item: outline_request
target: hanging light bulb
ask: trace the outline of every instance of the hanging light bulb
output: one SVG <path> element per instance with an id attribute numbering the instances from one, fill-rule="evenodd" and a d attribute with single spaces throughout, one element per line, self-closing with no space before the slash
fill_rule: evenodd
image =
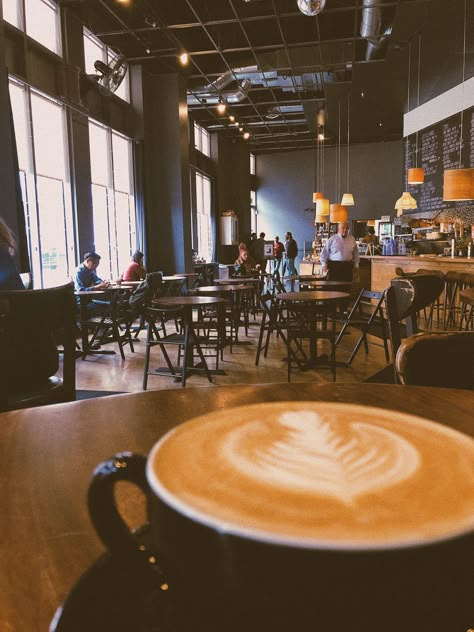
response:
<path id="1" fill-rule="evenodd" d="M 187 66 L 189 62 L 189 56 L 187 52 L 183 51 L 179 56 L 179 61 L 182 66 Z"/>
<path id="2" fill-rule="evenodd" d="M 330 204 L 330 223 L 337 223 L 349 220 L 348 219 L 348 211 L 347 207 L 340 204 Z"/>
<path id="3" fill-rule="evenodd" d="M 317 200 L 316 205 L 316 215 L 323 216 L 328 216 L 330 212 L 330 204 L 329 199 L 323 198 Z"/>
<path id="4" fill-rule="evenodd" d="M 226 104 L 223 102 L 219 102 L 216 108 L 218 113 L 220 114 L 224 114 L 226 111 Z"/>
<path id="5" fill-rule="evenodd" d="M 349 191 L 349 156 L 350 134 L 350 95 L 348 91 L 348 115 L 347 138 L 347 191 Z M 346 206 L 352 206 L 355 204 L 353 194 L 348 192 L 344 193 L 341 201 L 341 205 Z"/>
<path id="6" fill-rule="evenodd" d="M 408 176 L 407 180 L 408 184 L 415 185 L 424 183 L 424 169 L 422 168 L 417 167 L 408 169 Z"/>
<path id="7" fill-rule="evenodd" d="M 243 139 L 246 140 L 248 140 L 250 138 L 250 134 L 249 132 L 245 132 L 243 135 Z"/>

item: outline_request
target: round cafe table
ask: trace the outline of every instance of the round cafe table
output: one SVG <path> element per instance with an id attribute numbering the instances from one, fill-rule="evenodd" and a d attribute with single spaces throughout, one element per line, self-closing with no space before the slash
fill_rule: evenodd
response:
<path id="1" fill-rule="evenodd" d="M 127 450 L 147 454 L 155 442 L 168 430 L 194 416 L 239 405 L 264 402 L 304 400 L 352 403 L 377 406 L 419 415 L 454 428 L 474 437 L 474 392 L 454 389 L 357 383 L 343 384 L 277 383 L 273 384 L 161 390 L 119 395 L 4 413 L 0 415 L 0 500 L 2 508 L 0 587 L 0 630 L 47 631 L 53 614 L 79 578 L 105 549 L 94 531 L 87 512 L 86 495 L 91 474 L 97 464 L 117 452 Z M 121 507 L 135 527 L 144 519 L 133 488 L 126 487 L 122 493 Z"/>

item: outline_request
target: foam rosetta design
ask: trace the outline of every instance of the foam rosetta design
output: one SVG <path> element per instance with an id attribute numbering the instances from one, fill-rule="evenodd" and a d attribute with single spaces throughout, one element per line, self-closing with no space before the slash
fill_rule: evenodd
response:
<path id="1" fill-rule="evenodd" d="M 282 430 L 282 436 L 266 445 L 252 441 L 248 434 L 249 429 L 245 425 L 228 436 L 223 447 L 227 457 L 236 469 L 257 480 L 279 488 L 298 489 L 302 491 L 333 498 L 347 505 L 353 505 L 361 495 L 391 487 L 411 477 L 419 467 L 421 459 L 418 450 L 402 436 L 384 428 L 359 421 L 351 422 L 344 428 L 329 414 L 324 416 L 309 410 L 283 413 L 276 419 Z"/>

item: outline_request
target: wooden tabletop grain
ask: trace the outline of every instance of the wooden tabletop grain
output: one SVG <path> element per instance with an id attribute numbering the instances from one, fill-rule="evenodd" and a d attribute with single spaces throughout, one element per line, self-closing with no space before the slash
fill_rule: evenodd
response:
<path id="1" fill-rule="evenodd" d="M 175 389 L 114 396 L 0 414 L 0 499 L 2 510 L 0 549 L 2 562 L 0 566 L 0 631 L 44 632 L 57 608 L 80 576 L 103 551 L 103 546 L 94 532 L 87 513 L 86 496 L 89 481 L 96 464 L 120 451 L 129 450 L 145 454 L 166 431 L 189 418 L 214 410 L 261 402 L 303 400 L 355 403 L 389 408 L 426 417 L 474 436 L 474 392 L 436 388 L 353 383 L 352 384 L 281 384 Z M 136 527 L 143 521 L 141 497 L 126 485 L 121 492 L 121 507 L 127 519 Z"/>

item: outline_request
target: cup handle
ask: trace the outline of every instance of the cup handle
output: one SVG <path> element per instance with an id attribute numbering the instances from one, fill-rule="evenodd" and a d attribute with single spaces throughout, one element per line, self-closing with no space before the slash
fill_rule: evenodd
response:
<path id="1" fill-rule="evenodd" d="M 134 453 L 125 452 L 118 453 L 108 460 L 98 465 L 94 471 L 88 492 L 88 506 L 91 519 L 95 529 L 101 540 L 112 554 L 122 558 L 126 558 L 128 563 L 132 563 L 143 567 L 153 567 L 156 563 L 156 559 L 152 552 L 142 543 L 137 541 L 122 518 L 115 503 L 114 490 L 115 484 L 120 481 L 126 481 L 136 484 L 145 494 L 149 498 L 151 493 L 146 478 L 146 457 Z"/>

